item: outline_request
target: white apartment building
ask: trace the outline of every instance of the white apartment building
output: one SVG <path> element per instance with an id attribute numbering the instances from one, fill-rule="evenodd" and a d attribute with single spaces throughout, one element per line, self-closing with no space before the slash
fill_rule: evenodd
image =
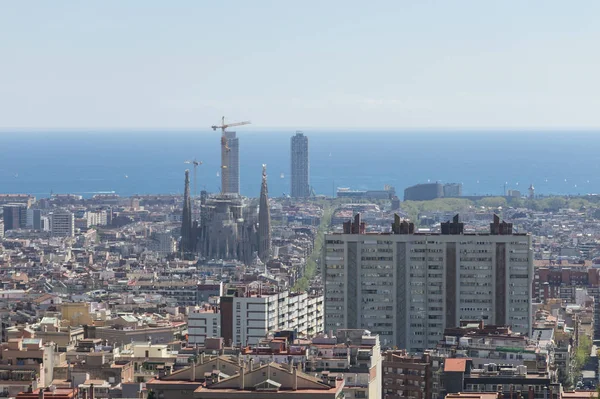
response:
<path id="1" fill-rule="evenodd" d="M 323 296 L 310 296 L 305 293 L 293 294 L 288 291 L 276 293 L 261 293 L 240 291 L 234 295 L 228 295 L 220 297 L 220 308 L 213 307 L 210 311 L 202 310 L 188 315 L 188 322 L 190 343 L 202 343 L 206 337 L 223 337 L 227 345 L 255 345 L 270 332 L 285 330 L 296 330 L 299 336 L 311 337 L 323 331 L 324 316 L 323 309 Z M 212 328 L 214 320 L 218 320 L 216 328 Z M 191 341 L 193 335 L 194 342 Z"/>
<path id="2" fill-rule="evenodd" d="M 358 214 L 354 223 L 346 222 L 343 234 L 328 234 L 325 238 L 322 273 L 325 291 L 325 330 L 354 329 L 365 329 L 379 335 L 383 347 L 397 346 L 413 352 L 422 352 L 426 349 L 435 347 L 442 338 L 445 327 L 457 327 L 461 320 L 484 320 L 486 324 L 510 325 L 515 332 L 530 333 L 532 316 L 531 293 L 533 270 L 533 259 L 530 234 L 512 234 L 512 224 L 501 222 L 496 216 L 488 234 L 464 234 L 456 216 L 453 222 L 442 223 L 442 234 L 414 234 L 414 227 L 396 217 L 391 234 L 364 234 Z"/>
<path id="3" fill-rule="evenodd" d="M 217 337 L 221 337 L 220 320 L 221 315 L 218 311 L 218 307 L 213 305 L 205 305 L 201 307 L 190 308 L 188 314 L 188 343 L 194 345 L 204 345 L 206 338 Z"/>
<path id="4" fill-rule="evenodd" d="M 51 215 L 50 222 L 51 235 L 57 237 L 73 237 L 75 228 L 74 225 L 74 215 L 70 211 L 64 210 L 54 211 Z"/>

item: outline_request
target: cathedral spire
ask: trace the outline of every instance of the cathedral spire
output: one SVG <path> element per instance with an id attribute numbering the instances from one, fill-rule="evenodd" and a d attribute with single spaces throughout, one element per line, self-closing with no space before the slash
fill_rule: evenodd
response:
<path id="1" fill-rule="evenodd" d="M 182 222 L 181 233 L 181 245 L 180 250 L 184 255 L 194 251 L 194 237 L 192 225 L 192 210 L 190 194 L 190 187 L 189 170 L 185 170 L 185 184 L 183 204 Z"/>
<path id="2" fill-rule="evenodd" d="M 259 247 L 258 255 L 262 262 L 267 263 L 271 255 L 271 228 L 270 213 L 268 199 L 267 177 L 266 170 L 266 164 L 263 164 L 262 181 L 259 208 L 259 229 L 258 233 Z"/>

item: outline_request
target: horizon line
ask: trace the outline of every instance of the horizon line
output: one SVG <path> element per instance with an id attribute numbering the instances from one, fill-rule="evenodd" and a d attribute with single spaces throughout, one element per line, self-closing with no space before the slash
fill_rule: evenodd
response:
<path id="1" fill-rule="evenodd" d="M 391 127 L 355 126 L 279 126 L 254 126 L 250 127 L 243 127 L 240 131 L 256 132 L 263 130 L 283 130 L 291 132 L 302 132 L 305 130 L 328 131 L 363 131 L 367 130 L 372 131 L 381 131 L 402 133 L 407 132 L 519 132 L 527 131 L 530 132 L 600 132 L 600 126 L 596 127 L 506 127 Z M 212 131 L 211 127 L 170 127 L 167 126 L 163 127 L 0 127 L 0 133 L 27 132 L 35 133 L 38 132 L 90 132 L 147 132 L 151 131 L 162 132 L 166 130 L 171 131 L 185 132 Z"/>

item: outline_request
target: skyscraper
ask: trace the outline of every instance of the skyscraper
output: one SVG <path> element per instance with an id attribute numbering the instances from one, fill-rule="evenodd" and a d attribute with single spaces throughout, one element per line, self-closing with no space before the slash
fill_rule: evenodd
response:
<path id="1" fill-rule="evenodd" d="M 26 228 L 27 214 L 27 204 L 8 204 L 3 206 L 4 227 L 4 231 Z"/>
<path id="2" fill-rule="evenodd" d="M 221 171 L 222 189 L 222 193 L 231 193 L 238 194 L 240 193 L 239 156 L 239 138 L 236 137 L 236 132 L 225 131 L 225 137 L 227 141 L 225 157 L 226 157 L 226 163 L 224 164 L 225 168 Z"/>
<path id="3" fill-rule="evenodd" d="M 182 219 L 180 252 L 184 254 L 188 254 L 195 251 L 194 245 L 195 241 L 193 232 L 192 221 L 192 209 L 189 185 L 189 170 L 185 170 L 185 182 L 184 191 L 183 208 Z"/>
<path id="4" fill-rule="evenodd" d="M 367 234 L 358 214 L 354 221 L 345 223 L 343 234 L 329 234 L 325 235 L 323 276 L 325 293 L 325 331 L 361 327 L 379 335 L 384 345 L 395 345 L 413 352 L 421 352 L 427 348 L 435 347 L 443 336 L 444 328 L 459 326 L 461 320 L 484 320 L 485 324 L 511 325 L 513 330 L 525 334 L 530 334 L 532 317 L 531 298 L 533 275 L 533 256 L 530 235 L 512 233 L 512 224 L 501 222 L 496 215 L 487 234 L 463 234 L 463 225 L 456 216 L 453 221 L 442 223 L 441 235 L 415 233 L 414 225 L 400 221 L 397 215 L 392 227 L 392 234 Z"/>
<path id="5" fill-rule="evenodd" d="M 304 198 L 309 197 L 310 193 L 309 180 L 309 159 L 308 138 L 301 132 L 297 132 L 291 139 L 291 197 L 296 198 Z"/>
<path id="6" fill-rule="evenodd" d="M 259 246 L 259 250 L 258 254 L 260 259 L 265 263 L 269 260 L 271 253 L 271 232 L 270 213 L 268 199 L 267 177 L 266 170 L 266 165 L 263 164 L 262 181 L 259 208 L 259 228 L 258 232 Z"/>

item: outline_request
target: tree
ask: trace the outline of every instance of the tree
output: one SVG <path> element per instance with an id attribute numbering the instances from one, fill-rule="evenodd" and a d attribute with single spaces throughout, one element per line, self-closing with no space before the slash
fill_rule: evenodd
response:
<path id="1" fill-rule="evenodd" d="M 568 202 L 565 198 L 559 197 L 552 197 L 545 200 L 545 206 L 544 208 L 554 212 L 567 207 L 568 203 Z"/>
<path id="2" fill-rule="evenodd" d="M 482 199 L 476 202 L 480 206 L 495 208 L 502 207 L 506 207 L 507 205 L 507 200 L 503 197 L 487 197 Z"/>

